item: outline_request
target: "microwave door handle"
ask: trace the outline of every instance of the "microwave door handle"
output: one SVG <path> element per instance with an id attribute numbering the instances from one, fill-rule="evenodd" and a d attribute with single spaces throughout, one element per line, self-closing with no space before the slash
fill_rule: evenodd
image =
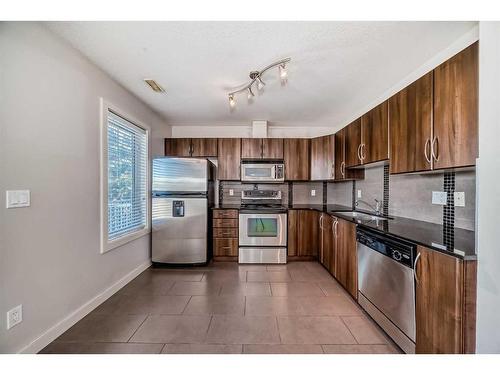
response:
<path id="1" fill-rule="evenodd" d="M 276 165 L 273 166 L 274 174 L 274 179 L 277 179 L 277 169 L 278 169 Z"/>

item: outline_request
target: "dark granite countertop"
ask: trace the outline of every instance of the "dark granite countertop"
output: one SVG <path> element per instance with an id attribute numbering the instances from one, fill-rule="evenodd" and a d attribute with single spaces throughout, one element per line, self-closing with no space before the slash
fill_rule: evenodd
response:
<path id="1" fill-rule="evenodd" d="M 445 226 L 438 224 L 401 217 L 392 217 L 388 220 L 379 221 L 375 220 L 362 220 L 342 214 L 342 212 L 347 212 L 352 211 L 352 207 L 332 204 L 327 205 L 315 204 L 294 204 L 286 207 L 289 209 L 309 209 L 327 213 L 356 224 L 385 234 L 400 238 L 461 259 L 469 260 L 473 260 L 477 259 L 475 252 L 475 232 L 468 230 L 457 228 L 445 228 Z M 224 205 L 213 207 L 217 209 L 240 209 L 239 205 Z M 359 210 L 359 212 L 370 213 L 365 211 Z"/>

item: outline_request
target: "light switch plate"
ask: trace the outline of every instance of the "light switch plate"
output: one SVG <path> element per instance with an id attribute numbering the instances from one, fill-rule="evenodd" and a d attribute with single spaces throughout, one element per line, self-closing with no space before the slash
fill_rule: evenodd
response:
<path id="1" fill-rule="evenodd" d="M 30 205 L 30 190 L 7 190 L 6 193 L 6 208 L 12 208 L 29 207 Z"/>
<path id="2" fill-rule="evenodd" d="M 432 193 L 432 204 L 441 205 L 446 205 L 447 199 L 447 194 L 446 192 L 434 191 Z"/>
<path id="3" fill-rule="evenodd" d="M 316 196 L 316 190 L 315 189 L 311 189 L 311 195 L 312 197 Z"/>
<path id="4" fill-rule="evenodd" d="M 362 198 L 362 192 L 359 188 L 357 191 L 357 196 L 358 198 Z"/>
<path id="5" fill-rule="evenodd" d="M 465 207 L 465 192 L 454 192 L 454 205 L 458 207 Z"/>

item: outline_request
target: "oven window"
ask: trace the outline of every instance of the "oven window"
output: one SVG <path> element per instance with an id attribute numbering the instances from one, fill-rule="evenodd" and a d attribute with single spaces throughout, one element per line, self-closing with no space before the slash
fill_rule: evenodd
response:
<path id="1" fill-rule="evenodd" d="M 247 218 L 247 237 L 278 237 L 278 218 Z"/>
<path id="2" fill-rule="evenodd" d="M 272 168 L 270 167 L 266 168 L 260 167 L 246 167 L 245 170 L 245 175 L 248 177 L 259 177 L 270 178 L 271 176 L 271 172 Z"/>

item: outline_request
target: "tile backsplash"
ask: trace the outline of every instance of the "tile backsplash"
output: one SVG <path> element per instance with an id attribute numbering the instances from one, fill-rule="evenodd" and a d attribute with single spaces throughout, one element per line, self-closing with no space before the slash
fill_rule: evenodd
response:
<path id="1" fill-rule="evenodd" d="M 396 175 L 389 175 L 388 215 L 408 218 L 441 224 L 443 223 L 443 206 L 432 204 L 432 191 L 444 191 L 444 172 Z M 455 191 L 465 192 L 465 207 L 454 207 L 454 213 L 455 227 L 471 230 L 475 229 L 475 170 L 470 171 L 455 171 Z M 378 166 L 365 169 L 365 180 L 355 181 L 355 194 L 361 189 L 361 200 L 366 201 L 371 205 L 375 203 L 374 199 L 383 200 L 384 196 L 384 166 Z M 352 193 L 353 182 L 328 183 L 328 203 L 334 204 L 350 205 L 352 201 Z M 361 209 L 371 209 L 361 202 L 357 208 Z"/>

